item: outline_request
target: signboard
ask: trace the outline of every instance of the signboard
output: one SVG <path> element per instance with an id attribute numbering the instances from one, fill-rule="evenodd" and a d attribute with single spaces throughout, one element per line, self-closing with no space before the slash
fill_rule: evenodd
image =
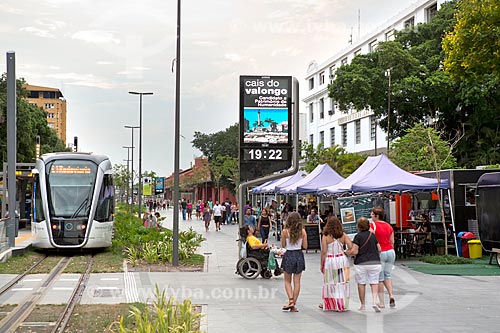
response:
<path id="1" fill-rule="evenodd" d="M 290 168 L 292 159 L 292 105 L 292 78 L 287 76 L 240 76 L 240 177 L 242 181 L 254 179 L 279 171 Z"/>
<path id="2" fill-rule="evenodd" d="M 341 198 L 337 199 L 340 207 L 341 219 L 342 224 L 345 234 L 356 234 L 358 231 L 356 227 L 357 221 L 358 218 L 363 217 L 370 219 L 370 215 L 371 211 L 374 206 L 374 197 L 370 195 L 365 196 L 361 196 Z"/>
<path id="3" fill-rule="evenodd" d="M 155 179 L 155 194 L 159 194 L 164 193 L 164 177 L 160 177 Z"/>

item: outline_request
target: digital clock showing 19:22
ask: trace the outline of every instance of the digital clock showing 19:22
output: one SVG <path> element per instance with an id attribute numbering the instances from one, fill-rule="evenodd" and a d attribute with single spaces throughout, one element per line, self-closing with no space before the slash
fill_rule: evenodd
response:
<path id="1" fill-rule="evenodd" d="M 287 160 L 288 158 L 288 150 L 279 148 L 252 148 L 250 149 L 244 149 L 244 160 Z"/>

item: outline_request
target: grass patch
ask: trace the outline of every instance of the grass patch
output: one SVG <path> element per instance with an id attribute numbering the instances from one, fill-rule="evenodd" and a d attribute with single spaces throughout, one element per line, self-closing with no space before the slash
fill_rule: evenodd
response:
<path id="1" fill-rule="evenodd" d="M 1 320 L 18 305 L 10 304 L 6 304 L 8 305 L 4 305 L 0 306 L 0 320 Z"/>
<path id="2" fill-rule="evenodd" d="M 87 263 L 90 258 L 89 256 L 80 255 L 76 256 L 77 255 L 73 256 L 72 257 L 70 262 L 64 271 L 64 273 L 75 273 L 82 274 L 86 271 L 85 270 Z"/>
<path id="3" fill-rule="evenodd" d="M 104 273 L 119 272 L 123 272 L 123 262 L 124 258 L 122 254 L 114 252 L 110 250 L 108 250 L 99 253 L 95 256 L 91 272 L 94 273 Z"/>
<path id="4" fill-rule="evenodd" d="M 133 327 L 135 324 L 133 318 L 129 317 L 130 309 L 131 304 L 118 304 L 108 305 L 102 304 L 90 305 L 87 304 L 83 305 L 77 305 L 65 331 L 65 333 L 76 332 L 94 333 L 111 332 L 116 332 L 110 328 L 117 323 L 122 317 L 127 326 Z M 138 308 L 144 309 L 147 305 L 139 303 L 134 303 L 133 305 Z"/>
<path id="5" fill-rule="evenodd" d="M 64 256 L 59 254 L 51 254 L 46 259 L 31 272 L 31 274 L 43 274 L 50 273 L 50 272 L 59 262 Z"/>
<path id="6" fill-rule="evenodd" d="M 32 266 L 38 261 L 46 255 L 35 251 L 28 251 L 22 255 L 16 256 L 11 257 L 5 262 L 0 263 L 0 274 L 20 274 L 25 272 L 28 268 Z"/>
<path id="7" fill-rule="evenodd" d="M 475 276 L 500 276 L 500 270 L 497 265 L 490 265 L 488 257 L 483 257 L 479 259 L 472 259 L 449 256 L 435 256 L 439 258 L 434 259 L 435 263 L 420 262 L 416 261 L 406 264 L 411 269 L 422 273 L 436 275 Z"/>
<path id="8" fill-rule="evenodd" d="M 181 265 L 203 265 L 204 263 L 205 258 L 203 255 L 199 254 L 193 254 L 191 257 L 180 260 L 179 261 Z"/>
<path id="9" fill-rule="evenodd" d="M 441 265 L 462 264 L 473 264 L 476 262 L 472 259 L 454 256 L 452 255 L 444 255 L 440 256 L 436 255 L 437 256 L 425 256 L 421 258 L 420 257 L 420 261 L 427 263 Z"/>

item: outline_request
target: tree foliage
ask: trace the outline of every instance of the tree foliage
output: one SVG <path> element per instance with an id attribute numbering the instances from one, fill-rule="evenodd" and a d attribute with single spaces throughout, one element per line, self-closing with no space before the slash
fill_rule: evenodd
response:
<path id="1" fill-rule="evenodd" d="M 342 176 L 347 177 L 359 167 L 365 160 L 366 156 L 355 153 L 347 153 L 344 148 L 337 145 L 330 147 L 325 147 L 320 143 L 315 150 L 313 144 L 303 143 L 301 149 L 301 154 L 306 164 L 301 168 L 305 171 L 309 173 L 315 169 L 320 164 L 327 164 L 334 170 Z"/>
<path id="2" fill-rule="evenodd" d="M 453 31 L 447 33 L 443 41 L 443 46 L 446 52 L 444 63 L 445 68 L 455 80 L 463 80 L 470 81 L 483 80 L 485 75 L 487 76 L 492 75 L 496 77 L 500 77 L 500 2 L 497 0 L 461 0 L 457 2 L 456 18 L 457 22 Z"/>
<path id="3" fill-rule="evenodd" d="M 464 54 L 470 56 L 473 52 L 478 61 L 485 61 L 489 67 L 482 75 L 470 75 L 474 80 L 453 80 L 449 70 L 444 70 L 445 52 L 443 41 L 443 36 L 456 36 L 461 27 L 456 21 L 469 14 L 465 11 L 455 17 L 456 2 L 445 2 L 430 22 L 397 32 L 395 41 L 380 43 L 376 51 L 368 54 L 356 56 L 349 65 L 342 66 L 337 70 L 335 79 L 329 87 L 329 95 L 343 112 L 348 112 L 352 109 L 360 110 L 365 109 L 372 110 L 379 121 L 380 126 L 388 131 L 388 115 L 390 115 L 389 136 L 391 140 L 402 136 L 417 123 L 439 128 L 442 139 L 451 140 L 458 131 L 466 135 L 458 143 L 453 153 L 461 167 L 474 167 L 479 164 L 496 164 L 500 159 L 500 115 L 497 111 L 500 107 L 500 76 L 497 69 L 492 69 L 495 60 L 488 56 L 483 52 L 475 52 L 468 48 L 463 49 Z M 497 13 L 498 1 L 483 1 L 480 13 L 486 15 L 486 23 L 470 26 L 485 31 L 476 33 L 482 36 L 490 36 L 492 28 L 499 34 L 498 25 L 487 25 Z M 481 1 L 459 1 L 458 9 L 471 9 Z M 385 71 L 391 68 L 391 90 Z M 496 36 L 496 57 L 500 53 Z M 388 112 L 388 93 L 391 99 L 390 112 Z M 484 13 L 485 8 L 491 9 L 488 14 Z"/>
<path id="4" fill-rule="evenodd" d="M 390 153 L 391 160 L 400 167 L 408 171 L 431 170 L 436 170 L 436 164 L 438 169 L 452 169 L 457 167 L 457 159 L 451 154 L 452 150 L 452 145 L 446 140 L 442 139 L 439 135 L 438 131 L 431 127 L 426 127 L 418 122 L 414 127 L 406 131 L 406 134 L 391 144 L 392 149 Z"/>
<path id="5" fill-rule="evenodd" d="M 36 155 L 36 136 L 40 134 L 41 142 L 41 153 L 43 154 L 52 152 L 69 151 L 65 146 L 63 141 L 57 137 L 56 132 L 48 126 L 46 115 L 44 110 L 34 105 L 29 104 L 25 98 L 28 92 L 23 88 L 24 80 L 21 79 L 16 82 L 17 88 L 17 162 L 22 163 L 32 163 Z M 7 156 L 7 129 L 6 76 L 4 73 L 0 80 L 0 154 L 5 157 Z"/>
<path id="6" fill-rule="evenodd" d="M 194 138 L 191 142 L 195 148 L 199 149 L 209 160 L 209 163 L 218 156 L 230 156 L 234 158 L 238 158 L 238 151 L 239 125 L 235 124 L 222 131 L 211 134 L 205 134 L 198 131 L 194 132 Z"/>

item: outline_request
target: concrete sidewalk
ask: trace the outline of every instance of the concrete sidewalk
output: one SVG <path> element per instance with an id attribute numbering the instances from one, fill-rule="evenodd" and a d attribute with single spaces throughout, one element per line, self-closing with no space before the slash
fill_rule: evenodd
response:
<path id="1" fill-rule="evenodd" d="M 207 271 L 203 272 L 181 273 L 132 272 L 99 274 L 91 274 L 81 304 L 140 302 L 152 301 L 156 285 L 179 300 L 190 297 L 194 303 L 203 305 L 205 316 L 202 328 L 210 332 L 340 332 L 471 332 L 497 332 L 500 321 L 500 277 L 441 276 L 427 275 L 409 270 L 402 262 L 398 262 L 393 272 L 393 280 L 397 306 L 394 310 L 387 308 L 376 314 L 369 308 L 363 312 L 357 310 L 359 304 L 355 280 L 351 275 L 351 288 L 350 311 L 342 313 L 324 312 L 317 308 L 321 298 L 322 276 L 319 270 L 319 253 L 310 252 L 305 254 L 306 270 L 302 276 L 301 291 L 297 306 L 301 312 L 295 313 L 285 312 L 280 309 L 287 301 L 282 276 L 265 279 L 246 280 L 235 274 L 235 266 L 238 259 L 237 236 L 238 225 L 223 225 L 221 231 L 216 232 L 214 224 L 207 233 L 201 220 L 181 221 L 179 230 L 186 230 L 191 227 L 205 236 L 206 240 L 198 251 L 206 256 Z M 73 274 L 64 274 L 50 293 L 41 302 L 45 304 L 60 304 L 70 296 L 72 284 L 78 278 Z M 14 304 L 37 288 L 45 274 L 29 276 L 19 284 L 21 291 L 12 292 L 0 298 L 0 304 Z M 172 228 L 173 211 L 160 211 L 167 218 L 162 222 L 165 227 Z M 4 285 L 16 275 L 1 274 L 0 285 Z M 367 304 L 370 304 L 371 295 L 367 295 Z M 271 242 L 276 242 L 275 237 L 271 236 Z"/>
<path id="2" fill-rule="evenodd" d="M 386 308 L 377 314 L 368 307 L 366 312 L 357 311 L 359 304 L 355 279 L 351 275 L 351 294 L 350 311 L 342 313 L 323 312 L 317 308 L 321 298 L 322 275 L 319 270 L 319 253 L 310 252 L 306 254 L 306 270 L 303 274 L 300 297 L 297 303 L 300 313 L 283 312 L 280 307 L 288 302 L 282 276 L 265 279 L 246 280 L 234 273 L 238 256 L 237 241 L 237 225 L 222 225 L 222 230 L 216 232 L 213 224 L 209 232 L 205 232 L 202 220 L 183 221 L 180 213 L 180 231 L 191 227 L 204 235 L 206 239 L 199 251 L 207 257 L 208 271 L 201 273 L 147 273 L 137 281 L 139 290 L 153 289 L 156 283 L 161 288 L 167 288 L 169 294 L 181 299 L 191 297 L 194 303 L 206 305 L 206 321 L 209 332 L 260 332 L 264 331 L 279 332 L 451 332 L 461 332 L 479 330 L 483 332 L 497 332 L 500 316 L 496 310 L 500 307 L 500 277 L 468 277 L 427 275 L 409 270 L 402 262 L 398 262 L 393 273 L 394 287 L 397 307 L 393 309 Z M 171 228 L 173 212 L 161 212 L 166 218 L 164 226 Z M 371 296 L 367 293 L 367 305 L 370 305 Z M 271 236 L 271 242 L 277 240 Z"/>

